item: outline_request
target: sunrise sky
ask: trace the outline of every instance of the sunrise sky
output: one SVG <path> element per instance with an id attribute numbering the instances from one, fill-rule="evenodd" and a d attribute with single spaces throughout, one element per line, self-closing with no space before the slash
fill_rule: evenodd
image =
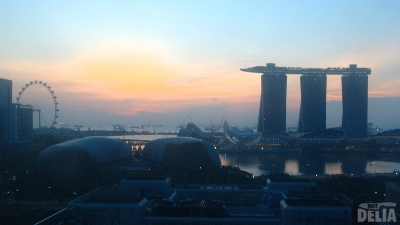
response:
<path id="1" fill-rule="evenodd" d="M 86 127 L 110 129 L 112 124 L 120 123 L 127 126 L 139 124 L 162 124 L 166 127 L 173 127 L 183 121 L 189 112 L 193 121 L 201 126 L 219 122 L 223 116 L 231 125 L 254 126 L 257 121 L 260 93 L 260 74 L 240 72 L 240 68 L 265 65 L 270 62 L 280 66 L 317 67 L 346 67 L 350 64 L 372 68 L 372 73 L 369 79 L 369 121 L 385 129 L 400 127 L 400 25 L 400 1 L 205 1 L 10 1 L 0 0 L 0 78 L 13 80 L 13 101 L 22 87 L 31 80 L 43 81 L 49 84 L 57 97 L 60 109 L 58 121 L 67 124 L 82 124 Z M 327 127 L 341 126 L 341 95 L 340 76 L 328 76 Z M 300 100 L 299 76 L 288 76 L 287 123 L 291 126 L 297 125 Z M 44 98 L 35 91 L 28 94 L 36 99 Z"/>

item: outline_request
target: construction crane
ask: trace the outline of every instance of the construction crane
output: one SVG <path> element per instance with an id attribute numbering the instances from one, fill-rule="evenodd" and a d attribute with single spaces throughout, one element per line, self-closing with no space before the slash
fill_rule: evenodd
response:
<path id="1" fill-rule="evenodd" d="M 205 129 L 206 131 L 210 131 L 211 133 L 216 132 L 220 131 L 219 130 L 222 126 L 224 118 L 227 113 L 226 113 L 222 116 L 219 126 L 214 126 L 212 123 L 212 117 L 211 120 L 211 125 L 210 127 L 206 127 Z"/>
<path id="2" fill-rule="evenodd" d="M 177 124 L 177 128 L 184 128 L 187 120 L 190 118 L 191 122 L 192 121 L 191 114 L 193 113 L 188 113 L 184 119 L 183 122 L 178 125 Z"/>

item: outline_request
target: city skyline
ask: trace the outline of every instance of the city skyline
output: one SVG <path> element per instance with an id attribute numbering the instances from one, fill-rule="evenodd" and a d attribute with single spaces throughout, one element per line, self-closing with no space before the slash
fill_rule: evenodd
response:
<path id="1" fill-rule="evenodd" d="M 346 67 L 351 64 L 373 69 L 369 79 L 369 110 L 368 121 L 385 129 L 400 127 L 400 120 L 395 116 L 400 107 L 400 50 L 398 45 L 400 17 L 396 11 L 400 3 L 390 2 L 338 1 L 334 2 L 287 1 L 249 2 L 231 1 L 190 3 L 177 1 L 162 3 L 141 1 L 95 2 L 12 2 L 0 1 L 0 52 L 0 78 L 13 80 L 13 102 L 26 83 L 37 80 L 47 82 L 56 93 L 59 104 L 59 122 L 111 129 L 112 124 L 120 123 L 124 125 L 154 123 L 174 126 L 183 121 L 187 113 L 192 113 L 193 122 L 202 125 L 219 122 L 224 114 L 231 125 L 257 125 L 261 84 L 260 75 L 241 72 L 240 68 L 262 65 L 272 61 L 278 66 L 321 67 Z M 327 127 L 341 126 L 341 90 L 340 77 L 327 77 Z M 297 126 L 300 106 L 300 76 L 292 76 L 288 78 L 287 97 L 287 125 Z"/>

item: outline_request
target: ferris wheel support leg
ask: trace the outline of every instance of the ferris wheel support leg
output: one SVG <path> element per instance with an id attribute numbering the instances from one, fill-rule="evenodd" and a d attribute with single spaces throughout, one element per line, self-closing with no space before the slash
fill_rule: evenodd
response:
<path id="1" fill-rule="evenodd" d="M 39 121 L 38 119 L 39 125 L 39 130 L 41 127 L 41 112 L 39 109 L 38 113 L 39 111 Z"/>

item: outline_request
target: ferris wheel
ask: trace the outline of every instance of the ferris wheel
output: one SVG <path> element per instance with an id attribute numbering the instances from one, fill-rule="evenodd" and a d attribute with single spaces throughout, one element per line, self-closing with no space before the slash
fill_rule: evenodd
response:
<path id="1" fill-rule="evenodd" d="M 34 124 L 34 129 L 36 125 L 36 127 L 41 128 L 43 123 L 46 126 L 53 128 L 56 123 L 57 125 L 56 121 L 58 117 L 57 113 L 59 112 L 57 98 L 54 94 L 54 92 L 48 84 L 41 81 L 31 81 L 22 88 L 17 98 L 17 104 L 32 105 L 34 112 L 39 112 L 38 121 L 35 116 L 33 120 Z"/>

